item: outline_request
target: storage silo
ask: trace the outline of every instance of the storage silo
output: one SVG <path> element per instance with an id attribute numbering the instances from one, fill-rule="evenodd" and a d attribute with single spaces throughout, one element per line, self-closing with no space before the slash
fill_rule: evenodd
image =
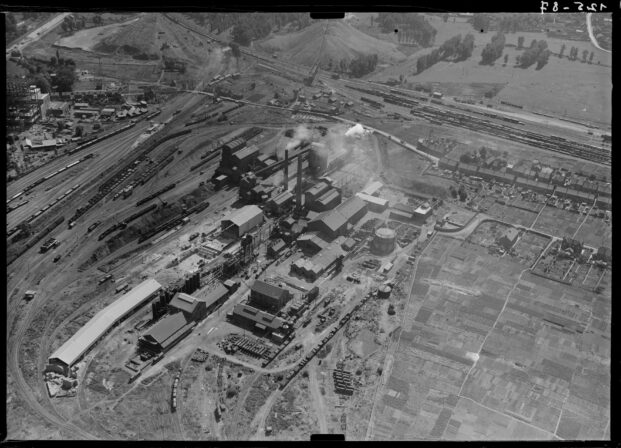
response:
<path id="1" fill-rule="evenodd" d="M 388 255 L 394 250 L 396 238 L 395 231 L 391 229 L 387 228 L 380 228 L 375 232 L 375 236 L 372 245 L 373 252 L 379 255 Z"/>

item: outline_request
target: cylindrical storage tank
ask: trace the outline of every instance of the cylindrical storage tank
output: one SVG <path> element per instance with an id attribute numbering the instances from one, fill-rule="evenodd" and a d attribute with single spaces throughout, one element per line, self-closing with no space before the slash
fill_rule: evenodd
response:
<path id="1" fill-rule="evenodd" d="M 386 299 L 390 296 L 392 289 L 389 285 L 383 285 L 379 287 L 377 295 L 378 295 L 378 298 L 382 299 Z"/>
<path id="2" fill-rule="evenodd" d="M 381 255 L 385 255 L 390 254 L 394 250 L 395 246 L 395 242 L 396 238 L 394 230 L 387 228 L 379 228 L 375 233 L 372 248 L 374 252 Z"/>

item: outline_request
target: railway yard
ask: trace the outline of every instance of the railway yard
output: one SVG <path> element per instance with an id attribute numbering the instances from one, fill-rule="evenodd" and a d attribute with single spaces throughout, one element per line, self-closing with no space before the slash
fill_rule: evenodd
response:
<path id="1" fill-rule="evenodd" d="M 612 233 L 610 129 L 556 118 L 546 121 L 530 111 L 353 79 L 280 59 L 244 46 L 237 62 L 211 62 L 190 87 L 143 82 L 158 93 L 141 119 L 120 122 L 7 184 L 7 440 L 307 440 L 315 433 L 343 434 L 347 440 L 610 440 L 611 237 Z M 229 44 L 178 13 L 158 14 L 158 21 L 194 37 L 216 54 Z"/>

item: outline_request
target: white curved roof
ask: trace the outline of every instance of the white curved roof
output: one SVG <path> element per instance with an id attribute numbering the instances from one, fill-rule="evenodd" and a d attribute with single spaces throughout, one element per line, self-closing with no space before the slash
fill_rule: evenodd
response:
<path id="1" fill-rule="evenodd" d="M 141 283 L 99 312 L 94 316 L 68 340 L 49 357 L 50 362 L 57 359 L 71 367 L 90 347 L 118 321 L 145 301 L 162 288 L 158 282 L 152 279 L 149 279 Z"/>

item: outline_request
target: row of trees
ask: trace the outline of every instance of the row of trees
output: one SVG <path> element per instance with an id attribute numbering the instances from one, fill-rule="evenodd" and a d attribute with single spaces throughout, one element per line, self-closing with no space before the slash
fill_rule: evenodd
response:
<path id="1" fill-rule="evenodd" d="M 338 61 L 334 61 L 329 58 L 325 64 L 320 65 L 327 70 L 350 74 L 350 76 L 358 78 L 374 71 L 378 62 L 378 54 L 373 54 L 371 55 L 360 55 L 352 60 L 342 59 Z"/>
<path id="2" fill-rule="evenodd" d="M 431 66 L 440 61 L 445 60 L 457 62 L 468 59 L 472 54 L 474 47 L 474 36 L 471 34 L 466 35 L 463 40 L 461 34 L 448 39 L 439 48 L 435 49 L 430 53 L 422 56 L 417 60 L 417 73 L 420 73 Z"/>
<path id="3" fill-rule="evenodd" d="M 432 46 L 437 31 L 425 18 L 418 14 L 384 13 L 379 13 L 377 22 L 383 33 L 391 33 L 397 30 L 401 40 L 401 35 L 406 36 L 402 38 L 408 42 L 416 43 L 424 47 Z"/>
<path id="4" fill-rule="evenodd" d="M 543 16 L 540 14 L 526 14 L 520 13 L 498 14 L 491 15 L 484 13 L 476 13 L 472 18 L 470 23 L 477 32 L 498 31 L 508 33 L 513 33 L 521 31 L 538 31 L 548 21 L 552 20 L 551 14 L 547 14 Z"/>
<path id="5" fill-rule="evenodd" d="M 524 51 L 520 56 L 518 64 L 520 68 L 528 68 L 537 62 L 536 70 L 539 70 L 547 64 L 551 53 L 545 40 L 533 40 L 529 48 Z"/>
<path id="6" fill-rule="evenodd" d="M 588 63 L 591 64 L 594 57 L 594 53 L 592 50 L 589 54 L 589 51 L 585 49 L 582 53 L 582 63 L 586 63 L 588 57 Z M 572 46 L 567 57 L 569 60 L 573 61 L 578 59 L 579 49 Z M 563 44 L 560 51 L 558 55 L 559 58 L 563 58 L 566 47 L 565 43 Z"/>
<path id="7" fill-rule="evenodd" d="M 82 29 L 86 27 L 86 19 L 82 16 L 76 18 L 73 14 L 65 17 L 61 25 L 61 27 L 65 33 L 70 33 Z"/>
<path id="8" fill-rule="evenodd" d="M 497 32 L 492 38 L 491 42 L 487 44 L 483 50 L 481 55 L 482 59 L 480 63 L 482 65 L 492 65 L 497 59 L 501 57 L 504 49 L 505 43 L 505 35 L 501 32 Z"/>

